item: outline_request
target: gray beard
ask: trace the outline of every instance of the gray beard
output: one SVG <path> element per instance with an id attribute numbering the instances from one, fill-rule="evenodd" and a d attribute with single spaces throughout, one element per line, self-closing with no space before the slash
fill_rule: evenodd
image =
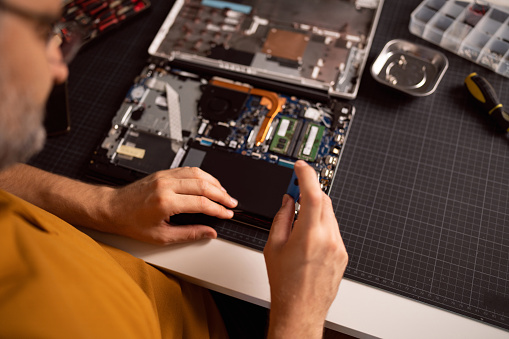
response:
<path id="1" fill-rule="evenodd" d="M 0 170 L 19 162 L 24 162 L 43 148 L 46 137 L 46 133 L 43 126 L 44 112 L 44 107 L 37 107 L 37 104 L 33 102 L 33 98 L 27 90 L 13 88 L 13 86 L 9 86 L 8 82 L 0 77 L 0 92 L 5 94 L 0 102 Z"/>

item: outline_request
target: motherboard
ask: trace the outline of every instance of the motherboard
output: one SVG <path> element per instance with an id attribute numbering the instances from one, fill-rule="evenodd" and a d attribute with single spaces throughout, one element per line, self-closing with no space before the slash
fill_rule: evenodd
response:
<path id="1" fill-rule="evenodd" d="M 280 205 L 282 195 L 288 192 L 294 184 L 293 165 L 298 160 L 304 160 L 314 167 L 322 189 L 326 193 L 330 190 L 355 110 L 351 104 L 333 99 L 327 102 L 318 102 L 217 77 L 205 77 L 179 69 L 172 68 L 164 62 L 152 62 L 144 69 L 128 92 L 120 108 L 112 120 L 111 128 L 95 152 L 90 167 L 96 178 L 118 183 L 127 183 L 157 171 L 182 166 L 199 167 L 216 177 L 232 196 L 239 200 L 239 215 L 243 222 L 267 229 Z"/>

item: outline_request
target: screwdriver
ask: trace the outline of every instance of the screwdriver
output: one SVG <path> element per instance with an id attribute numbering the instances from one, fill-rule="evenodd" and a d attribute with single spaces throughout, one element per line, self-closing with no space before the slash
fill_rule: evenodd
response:
<path id="1" fill-rule="evenodd" d="M 474 72 L 469 75 L 465 78 L 465 84 L 469 92 L 482 108 L 484 112 L 488 114 L 496 124 L 499 130 L 505 132 L 509 132 L 509 114 L 504 111 L 503 106 L 491 84 L 483 77 Z"/>

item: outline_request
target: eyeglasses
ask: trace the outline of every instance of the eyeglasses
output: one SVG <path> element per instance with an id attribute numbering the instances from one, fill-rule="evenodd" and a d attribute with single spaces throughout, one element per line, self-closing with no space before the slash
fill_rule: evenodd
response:
<path id="1" fill-rule="evenodd" d="M 47 29 L 43 33 L 47 44 L 50 44 L 56 35 L 61 39 L 60 48 L 62 53 L 63 61 L 68 64 L 70 63 L 79 50 L 82 44 L 83 38 L 85 35 L 84 28 L 74 21 L 68 22 L 61 22 L 59 16 L 50 15 L 46 14 L 33 12 L 29 10 L 18 7 L 0 0 L 0 10 L 13 14 L 25 19 L 34 22 L 39 27 L 46 27 Z"/>

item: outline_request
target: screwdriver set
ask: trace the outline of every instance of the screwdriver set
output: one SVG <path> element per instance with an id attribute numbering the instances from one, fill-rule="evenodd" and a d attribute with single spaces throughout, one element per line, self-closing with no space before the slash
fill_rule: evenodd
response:
<path id="1" fill-rule="evenodd" d="M 66 0 L 64 2 L 62 23 L 76 21 L 85 31 L 83 39 L 83 43 L 87 42 L 121 24 L 121 23 L 146 9 L 150 6 L 150 0 Z"/>

